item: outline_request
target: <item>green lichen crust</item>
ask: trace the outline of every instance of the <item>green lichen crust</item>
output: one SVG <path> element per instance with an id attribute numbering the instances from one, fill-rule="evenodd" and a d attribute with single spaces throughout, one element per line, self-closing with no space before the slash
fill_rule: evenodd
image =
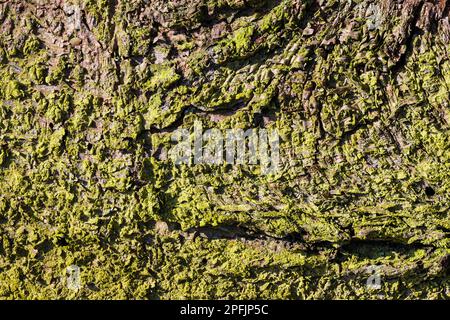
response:
<path id="1" fill-rule="evenodd" d="M 450 297 L 450 130 L 450 38 L 449 5 L 447 1 L 295 0 L 124 0 L 36 1 L 9 0 L 0 4 L 0 297 L 6 299 L 85 299 L 254 298 L 313 299 L 332 298 L 441 299 Z M 179 128 L 191 129 L 197 119 L 206 127 L 223 129 L 264 127 L 278 130 L 281 138 L 281 170 L 273 175 L 262 175 L 257 165 L 174 165 L 168 156 L 172 133 Z M 82 289 L 75 292 L 65 285 L 66 268 L 72 264 L 81 267 Z M 368 270 L 374 266 L 380 267 L 381 289 L 367 288 Z"/>

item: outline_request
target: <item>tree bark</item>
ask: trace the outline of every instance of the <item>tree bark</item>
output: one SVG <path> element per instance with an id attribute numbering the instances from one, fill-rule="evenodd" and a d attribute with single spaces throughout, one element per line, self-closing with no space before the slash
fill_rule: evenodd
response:
<path id="1" fill-rule="evenodd" d="M 294 299 L 350 298 L 428 299 L 449 298 L 450 224 L 449 214 L 450 140 L 449 124 L 450 48 L 449 1 L 443 0 L 324 1 L 320 0 L 138 0 L 6 1 L 0 2 L 0 296 L 4 298 L 80 298 L 95 299 L 118 298 L 161 299 L 175 298 Z M 265 176 L 258 165 L 202 164 L 176 165 L 170 158 L 171 136 L 181 128 L 191 131 L 200 120 L 204 129 L 268 129 L 280 134 L 280 171 Z M 82 288 L 74 291 L 67 284 L 67 266 L 80 267 Z"/>

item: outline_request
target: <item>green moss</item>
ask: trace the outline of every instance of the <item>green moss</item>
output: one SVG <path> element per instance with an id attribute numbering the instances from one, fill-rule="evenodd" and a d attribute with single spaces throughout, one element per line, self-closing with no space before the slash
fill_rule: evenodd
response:
<path id="1" fill-rule="evenodd" d="M 248 50 L 250 46 L 252 41 L 252 37 L 255 30 L 254 26 L 250 25 L 250 26 L 238 29 L 234 34 L 232 38 L 232 40 L 235 46 L 237 52 Z"/>
<path id="2" fill-rule="evenodd" d="M 426 31 L 409 37 L 400 30 L 411 30 L 402 11 L 392 8 L 378 28 L 367 30 L 374 20 L 365 16 L 369 2 L 324 1 L 319 3 L 291 1 L 201 1 L 160 3 L 160 16 L 145 1 L 117 2 L 90 0 L 81 3 L 84 19 L 78 36 L 82 42 L 78 49 L 68 45 L 75 35 L 64 34 L 52 45 L 47 27 L 68 20 L 63 9 L 50 4 L 51 24 L 43 17 L 38 29 L 30 16 L 32 8 L 24 4 L 24 15 L 3 14 L 0 55 L 0 297 L 22 299 L 149 299 L 262 299 L 375 299 L 448 298 L 449 216 L 449 110 L 450 64 L 440 22 L 436 22 L 436 36 Z M 206 128 L 226 129 L 264 127 L 279 132 L 282 164 L 279 172 L 265 177 L 256 165 L 175 165 L 168 156 L 173 132 L 181 127 L 190 130 L 199 119 Z M 66 268 L 73 264 L 81 267 L 82 289 L 73 292 L 66 285 Z M 373 290 L 366 287 L 370 267 L 380 266 L 382 288 Z M 215 38 L 218 27 L 229 36 Z M 397 55 L 408 46 L 408 52 L 400 61 Z"/>
<path id="3" fill-rule="evenodd" d="M 35 52 L 40 48 L 41 44 L 39 39 L 33 36 L 27 39 L 24 45 L 23 52 L 26 56 Z"/>
<path id="4" fill-rule="evenodd" d="M 29 78 L 38 84 L 43 84 L 45 83 L 45 79 L 48 73 L 48 71 L 45 65 L 41 64 L 35 64 L 31 66 L 29 70 Z"/>
<path id="5" fill-rule="evenodd" d="M 26 94 L 26 90 L 24 86 L 18 81 L 14 80 L 10 80 L 6 85 L 6 87 L 4 90 L 4 97 L 7 99 L 17 99 L 24 98 Z"/>
<path id="6" fill-rule="evenodd" d="M 152 71 L 152 75 L 149 81 L 145 84 L 145 88 L 152 91 L 156 90 L 157 88 L 161 88 L 165 89 L 180 79 L 180 77 L 172 67 L 167 65 L 160 66 L 162 65 L 152 65 L 151 69 Z"/>

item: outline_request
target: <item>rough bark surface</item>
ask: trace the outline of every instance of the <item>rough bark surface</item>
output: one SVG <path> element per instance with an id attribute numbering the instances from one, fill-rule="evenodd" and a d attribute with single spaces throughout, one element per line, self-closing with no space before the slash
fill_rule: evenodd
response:
<path id="1" fill-rule="evenodd" d="M 127 298 L 148 299 L 187 298 L 286 298 L 290 299 L 333 298 L 448 298 L 450 294 L 450 160 L 450 41 L 449 2 L 445 0 L 348 0 L 117 0 L 43 1 L 2 0 L 0 10 L 0 298 Z M 205 127 L 225 129 L 263 127 L 280 131 L 282 169 L 275 175 L 261 175 L 255 166 L 206 165 L 176 166 L 166 157 L 174 129 L 192 127 L 195 120 L 202 120 Z M 73 292 L 63 282 L 68 265 L 80 266 L 83 288 Z M 365 286 L 372 266 L 378 266 L 382 281 L 379 290 Z"/>

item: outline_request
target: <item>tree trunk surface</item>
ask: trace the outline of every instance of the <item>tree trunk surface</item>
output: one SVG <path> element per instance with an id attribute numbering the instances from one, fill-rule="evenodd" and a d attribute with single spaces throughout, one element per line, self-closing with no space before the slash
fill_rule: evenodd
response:
<path id="1" fill-rule="evenodd" d="M 56 0 L 5 0 L 0 3 L 0 298 L 24 299 L 82 298 L 87 299 L 224 299 L 370 299 L 450 298 L 450 41 L 449 2 L 445 0 L 329 0 Z M 279 133 L 280 167 L 275 173 L 262 174 L 260 166 L 249 164 L 175 164 L 171 156 L 173 134 L 183 129 L 191 134 L 197 122 L 205 129 L 264 129 Z M 67 267 L 80 269 L 81 287 L 74 290 L 68 283 Z"/>

